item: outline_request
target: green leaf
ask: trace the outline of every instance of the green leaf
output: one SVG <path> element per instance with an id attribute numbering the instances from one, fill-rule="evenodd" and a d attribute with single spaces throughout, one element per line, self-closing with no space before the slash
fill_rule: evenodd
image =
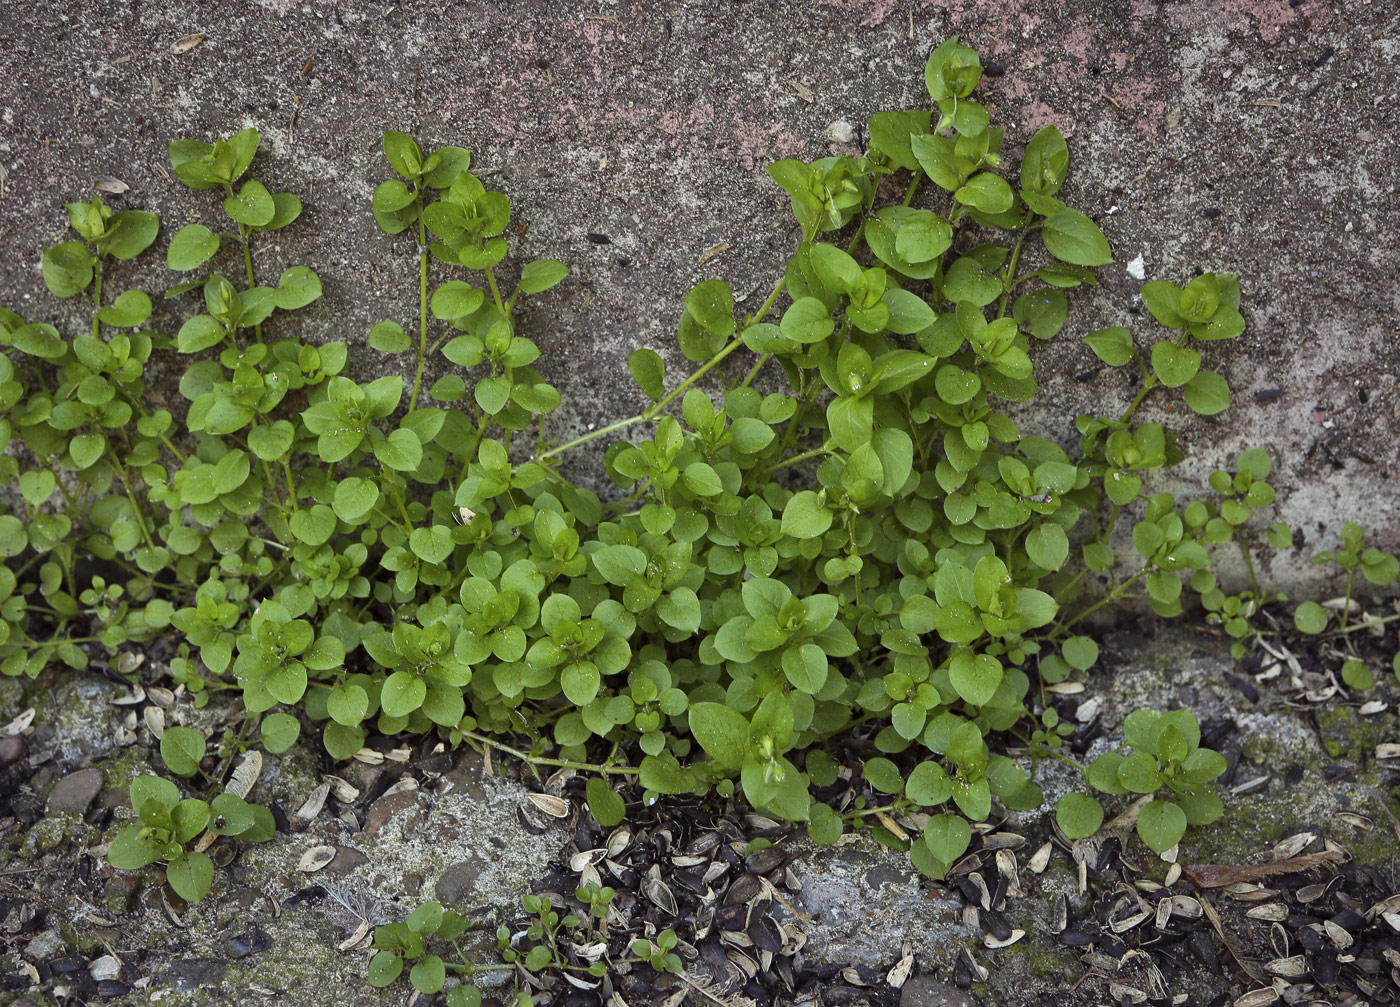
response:
<path id="1" fill-rule="evenodd" d="M 484 292 L 468 283 L 454 280 L 444 283 L 433 292 L 430 301 L 430 309 L 435 318 L 446 321 L 464 318 L 476 312 L 483 304 L 485 300 Z"/>
<path id="2" fill-rule="evenodd" d="M 1145 305 L 1154 317 L 1165 326 L 1173 328 L 1185 326 L 1188 322 L 1180 313 L 1181 290 L 1172 283 L 1164 281 L 1152 281 L 1143 285 L 1140 290 L 1141 296 Z"/>
<path id="3" fill-rule="evenodd" d="M 921 263 L 933 260 L 944 254 L 952 246 L 952 228 L 948 221 L 932 212 L 920 210 L 911 212 L 901 218 L 895 238 L 895 248 L 898 254 L 911 263 Z"/>
<path id="4" fill-rule="evenodd" d="M 1163 853 L 1175 846 L 1184 835 L 1188 823 L 1186 815 L 1180 807 L 1173 803 L 1157 799 L 1148 803 L 1139 811 L 1137 823 L 1138 834 L 1153 851 L 1159 854 Z"/>
<path id="5" fill-rule="evenodd" d="M 1113 261 L 1109 244 L 1097 225 L 1085 215 L 1072 209 L 1064 209 L 1046 219 L 1041 234 L 1047 251 L 1061 261 L 1080 266 L 1102 266 Z"/>
<path id="6" fill-rule="evenodd" d="M 1058 800 L 1056 811 L 1056 822 L 1067 838 L 1074 840 L 1085 838 L 1097 832 L 1103 822 L 1105 815 L 1102 805 L 1095 799 L 1088 795 L 1074 792 L 1064 793 Z"/>
<path id="7" fill-rule="evenodd" d="M 951 684 L 961 698 L 976 706 L 984 705 L 991 700 L 1002 680 L 1003 670 L 1001 663 L 994 657 L 988 654 L 977 654 L 964 650 L 955 655 L 949 665 L 949 672 Z"/>
<path id="8" fill-rule="evenodd" d="M 372 987 L 382 988 L 391 985 L 403 971 L 404 963 L 402 957 L 395 953 L 387 950 L 381 950 L 369 961 L 367 976 L 367 980 Z"/>
<path id="9" fill-rule="evenodd" d="M 206 753 L 206 741 L 203 735 L 191 728 L 179 726 L 171 726 L 166 728 L 161 738 L 160 745 L 162 759 L 169 770 L 179 776 L 185 777 L 192 776 L 199 770 L 199 766 Z"/>
<path id="10" fill-rule="evenodd" d="M 899 770 L 892 761 L 881 757 L 873 757 L 865 761 L 862 771 L 864 777 L 876 791 L 886 794 L 899 794 L 905 791 L 905 781 Z"/>
<path id="11" fill-rule="evenodd" d="M 383 150 L 392 167 L 403 177 L 411 181 L 416 180 L 422 173 L 424 159 L 420 147 L 413 138 L 402 132 L 390 130 L 385 133 L 383 139 Z"/>
<path id="12" fill-rule="evenodd" d="M 380 703 L 385 714 L 392 717 L 405 717 L 420 708 L 427 693 L 426 683 L 409 671 L 396 671 L 385 680 L 381 692 Z"/>
<path id="13" fill-rule="evenodd" d="M 639 764 L 639 781 L 643 787 L 661 794 L 678 794 L 687 792 L 693 789 L 695 785 L 694 774 L 681 766 L 675 756 L 668 752 L 664 752 L 658 755 L 646 755 Z"/>
<path id="14" fill-rule="evenodd" d="M 717 279 L 711 279 L 696 285 L 685 297 L 686 313 L 711 335 L 727 337 L 733 333 L 736 327 L 732 314 L 734 306 L 732 291 L 726 283 Z"/>
<path id="15" fill-rule="evenodd" d="M 300 541 L 313 546 L 318 546 L 328 541 L 336 528 L 336 515 L 330 507 L 321 504 L 317 504 L 308 508 L 304 508 L 293 514 L 289 522 L 289 527 L 293 535 Z"/>
<path id="16" fill-rule="evenodd" d="M 227 335 L 227 331 L 223 325 L 210 315 L 200 314 L 192 317 L 183 324 L 177 334 L 176 341 L 179 352 L 186 354 L 192 354 L 214 346 L 223 341 Z"/>
<path id="17" fill-rule="evenodd" d="M 1038 526 L 1026 537 L 1025 544 L 1027 554 L 1032 562 L 1046 570 L 1053 571 L 1060 569 L 1068 557 L 1069 551 L 1069 542 L 1065 531 L 1057 524 L 1047 522 Z"/>
<path id="18" fill-rule="evenodd" d="M 262 461 L 276 461 L 282 458 L 291 447 L 295 436 L 295 429 L 290 421 L 279 420 L 270 425 L 253 427 L 247 434 L 247 440 L 250 451 Z"/>
<path id="19" fill-rule="evenodd" d="M 301 726 L 297 718 L 289 714 L 279 712 L 270 714 L 263 719 L 261 726 L 261 738 L 263 746 L 269 753 L 280 754 L 290 749 L 296 742 L 300 734 Z"/>
<path id="20" fill-rule="evenodd" d="M 816 492 L 805 490 L 797 493 L 789 499 L 784 509 L 781 524 L 781 533 L 800 539 L 811 539 L 821 536 L 832 526 L 833 515 L 824 505 L 821 498 Z"/>
<path id="21" fill-rule="evenodd" d="M 1009 184 L 1002 178 L 990 172 L 981 172 L 971 178 L 961 187 L 955 191 L 954 197 L 956 201 L 988 214 L 996 214 L 1009 210 L 1014 205 L 1015 197 Z M 1049 222 L 1046 223 L 1046 243 L 1049 248 Z M 1077 263 L 1076 259 L 1066 258 L 1065 261 L 1088 265 L 1101 263 Z M 1105 241 L 1104 248 L 1108 248 Z"/>
<path id="22" fill-rule="evenodd" d="M 691 733 L 712 760 L 727 769 L 735 770 L 741 768 L 749 746 L 749 723 L 741 713 L 722 704 L 709 702 L 691 704 L 689 715 Z"/>
<path id="23" fill-rule="evenodd" d="M 795 300 L 784 314 L 779 326 L 782 336 L 795 342 L 806 344 L 817 342 L 832 334 L 835 329 L 835 322 L 825 304 L 814 297 L 802 297 Z"/>
<path id="24" fill-rule="evenodd" d="M 682 479 L 687 489 L 698 496 L 705 497 L 718 496 L 723 490 L 723 484 L 713 467 L 703 462 L 691 462 L 682 473 Z"/>
<path id="25" fill-rule="evenodd" d="M 1152 754 L 1140 750 L 1125 758 L 1119 765 L 1117 771 L 1117 781 L 1127 791 L 1140 794 L 1149 794 L 1155 792 L 1161 783 L 1156 760 Z"/>
<path id="26" fill-rule="evenodd" d="M 838 842 L 844 831 L 844 825 L 839 815 L 825 804 L 813 803 L 810 808 L 808 826 L 808 838 L 814 843 L 820 845 L 830 845 Z"/>
<path id="27" fill-rule="evenodd" d="M 374 191 L 371 202 L 373 210 L 378 214 L 393 214 L 413 204 L 416 198 L 414 192 L 398 179 L 389 179 L 379 184 Z"/>
<path id="28" fill-rule="evenodd" d="M 523 268 L 518 286 L 521 291 L 527 294 L 537 294 L 553 287 L 569 275 L 569 268 L 562 263 L 554 260 L 537 260 L 529 263 Z"/>
<path id="29" fill-rule="evenodd" d="M 1099 649 L 1097 643 L 1091 638 L 1083 636 L 1075 636 L 1069 638 L 1062 643 L 1061 652 L 1064 659 L 1071 667 L 1076 669 L 1086 671 L 1096 663 L 1099 655 Z"/>
<path id="30" fill-rule="evenodd" d="M 422 443 L 417 434 L 407 429 L 401 428 L 391 433 L 387 438 L 374 442 L 373 451 L 376 458 L 386 467 L 400 472 L 414 472 L 422 462 Z"/>
<path id="31" fill-rule="evenodd" d="M 1314 602 L 1308 601 L 1299 605 L 1294 613 L 1294 622 L 1297 629 L 1304 633 L 1311 634 L 1320 634 L 1327 628 L 1328 614 L 1321 606 Z"/>
<path id="32" fill-rule="evenodd" d="M 1201 364 L 1200 354 L 1192 348 L 1180 346 L 1165 338 L 1152 345 L 1151 362 L 1153 371 L 1159 380 L 1167 387 L 1180 387 L 1196 376 Z"/>
<path id="33" fill-rule="evenodd" d="M 1201 371 L 1189 380 L 1183 388 L 1183 395 L 1189 407 L 1197 414 L 1208 416 L 1215 415 L 1225 410 L 1231 403 L 1228 384 L 1219 374 L 1209 371 Z"/>
<path id="34" fill-rule="evenodd" d="M 79 470 L 84 470 L 92 466 L 105 453 L 107 446 L 106 440 L 99 434 L 81 434 L 72 438 L 69 443 L 69 454 L 75 467 Z"/>
<path id="35" fill-rule="evenodd" d="M 918 764 L 910 773 L 906 782 L 905 795 L 917 804 L 926 807 L 934 807 L 944 803 L 951 797 L 952 789 L 951 783 L 942 767 L 935 761 L 926 761 Z"/>
<path id="36" fill-rule="evenodd" d="M 432 565 L 441 565 L 452 553 L 455 547 L 450 528 L 440 525 L 434 525 L 430 527 L 421 527 L 413 529 L 409 539 L 410 549 L 423 561 Z"/>
<path id="37" fill-rule="evenodd" d="M 206 895 L 212 885 L 213 875 L 213 863 L 205 853 L 194 851 L 181 854 L 168 862 L 166 870 L 167 881 L 179 896 L 189 902 L 198 902 Z"/>
<path id="38" fill-rule="evenodd" d="M 633 546 L 621 545 L 614 545 L 601 548 L 591 554 L 594 566 L 607 582 L 619 586 L 625 586 L 645 571 L 648 563 L 647 555 L 641 550 Z"/>
<path id="39" fill-rule="evenodd" d="M 143 252 L 155 241 L 159 228 L 159 218 L 156 214 L 144 211 L 129 210 L 117 214 L 110 223 L 108 233 L 97 242 L 101 252 L 119 260 L 129 260 Z"/>
<path id="40" fill-rule="evenodd" d="M 383 353 L 394 354 L 408 350 L 412 346 L 412 342 L 401 325 L 396 322 L 386 320 L 378 323 L 371 328 L 368 338 L 369 346 Z"/>
<path id="41" fill-rule="evenodd" d="M 440 991 L 445 983 L 446 973 L 444 961 L 438 955 L 428 955 L 413 966 L 410 973 L 410 983 L 419 993 L 432 995 Z"/>
<path id="42" fill-rule="evenodd" d="M 334 494 L 333 508 L 337 517 L 349 523 L 356 523 L 371 511 L 378 501 L 380 493 L 377 483 L 354 475 L 337 482 Z"/>
<path id="43" fill-rule="evenodd" d="M 202 265 L 216 254 L 220 246 L 220 238 L 203 224 L 192 224 L 183 228 L 174 235 L 167 250 L 167 264 L 170 269 L 180 271 L 190 271 Z"/>
<path id="44" fill-rule="evenodd" d="M 665 393 L 665 365 L 660 355 L 650 348 L 639 348 L 629 355 L 627 362 L 628 370 L 640 389 L 652 400 L 660 399 Z"/>
<path id="45" fill-rule="evenodd" d="M 590 812 L 599 825 L 605 828 L 613 828 L 625 819 L 625 804 L 622 798 L 600 778 L 595 776 L 588 779 L 586 786 L 586 796 Z"/>
<path id="46" fill-rule="evenodd" d="M 1133 358 L 1135 350 L 1130 330 L 1123 327 L 1112 327 L 1095 331 L 1084 337 L 1085 342 L 1102 361 L 1110 366 L 1122 366 Z"/>
<path id="47" fill-rule="evenodd" d="M 971 830 L 967 821 L 960 816 L 948 814 L 939 814 L 931 817 L 925 826 L 922 839 L 929 853 L 946 868 L 951 866 L 966 850 L 971 841 Z"/>
<path id="48" fill-rule="evenodd" d="M 294 266 L 284 271 L 281 275 L 278 286 L 275 290 L 273 296 L 277 308 L 284 310 L 296 310 L 309 304 L 322 297 L 322 287 L 319 277 L 311 270 L 304 266 Z"/>
<path id="49" fill-rule="evenodd" d="M 1058 191 L 1067 176 L 1069 157 L 1067 143 L 1058 128 L 1053 125 L 1047 125 L 1038 130 L 1028 145 L 1020 166 L 1020 179 L 1021 189 L 1051 196 Z"/>
<path id="50" fill-rule="evenodd" d="M 71 297 L 85 290 L 93 278 L 95 260 L 82 243 L 71 240 L 46 249 L 42 257 L 42 274 L 49 291 L 59 298 Z"/>
<path id="51" fill-rule="evenodd" d="M 149 296 L 138 290 L 127 290 L 120 294 L 112 304 L 101 309 L 98 313 L 98 318 L 102 323 L 116 327 L 134 327 L 140 325 L 150 317 L 152 308 Z"/>
<path id="52" fill-rule="evenodd" d="M 236 196 L 227 196 L 223 202 L 223 207 L 227 215 L 236 222 L 248 226 L 261 226 L 271 222 L 276 212 L 276 207 L 271 195 L 264 185 L 255 179 L 249 179 L 241 188 Z"/>
<path id="53" fill-rule="evenodd" d="M 1067 318 L 1068 304 L 1066 295 L 1060 290 L 1047 287 L 1020 296 L 1016 299 L 1013 310 L 1013 316 L 1021 328 L 1039 339 L 1052 339 L 1063 327 Z"/>

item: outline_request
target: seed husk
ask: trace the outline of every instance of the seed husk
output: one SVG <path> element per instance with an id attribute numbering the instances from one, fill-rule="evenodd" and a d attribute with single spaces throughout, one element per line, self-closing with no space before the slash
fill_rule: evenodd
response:
<path id="1" fill-rule="evenodd" d="M 562 798 L 550 794 L 538 793 L 527 794 L 527 800 L 546 815 L 558 819 L 568 818 L 572 807 L 570 803 Z"/>
<path id="2" fill-rule="evenodd" d="M 1025 936 L 1025 931 L 1020 929 L 1013 929 L 1007 938 L 997 938 L 989 934 L 984 939 L 982 944 L 989 949 L 997 949 L 1009 946 L 1016 943 Z"/>
<path id="3" fill-rule="evenodd" d="M 1040 874 L 1047 868 L 1053 847 L 1051 842 L 1045 842 L 1031 857 L 1028 863 L 1028 869 L 1035 874 Z"/>
<path id="4" fill-rule="evenodd" d="M 330 782 L 323 782 L 312 791 L 303 804 L 292 816 L 305 821 L 310 821 L 316 818 L 324 806 L 325 802 L 329 795 L 331 788 Z"/>
<path id="5" fill-rule="evenodd" d="M 1301 853 L 1318 838 L 1316 833 L 1311 831 L 1304 831 L 1288 837 L 1275 844 L 1268 853 L 1268 861 L 1275 863 L 1289 859 Z"/>
<path id="6" fill-rule="evenodd" d="M 1266 987 L 1247 992 L 1234 1001 L 1233 1007 L 1265 1007 L 1276 1002 L 1279 998 L 1278 992 L 1271 987 Z"/>
<path id="7" fill-rule="evenodd" d="M 904 956 L 886 975 L 885 980 L 890 986 L 896 989 L 901 989 L 911 974 L 914 961 L 914 956 L 910 954 Z"/>
<path id="8" fill-rule="evenodd" d="M 321 870 L 331 862 L 337 854 L 336 847 L 328 845 L 320 845 L 308 849 L 301 857 L 298 864 L 298 870 L 307 873 L 311 873 Z"/>
<path id="9" fill-rule="evenodd" d="M 1297 978 L 1303 976 L 1307 971 L 1306 958 L 1302 955 L 1295 955 L 1284 958 L 1276 958 L 1266 963 L 1264 967 L 1271 974 L 1286 978 Z"/>
<path id="10" fill-rule="evenodd" d="M 1270 903 L 1254 907 L 1246 912 L 1246 917 L 1265 921 L 1272 921 L 1276 922 L 1285 920 L 1289 916 L 1287 907 L 1281 903 Z"/>

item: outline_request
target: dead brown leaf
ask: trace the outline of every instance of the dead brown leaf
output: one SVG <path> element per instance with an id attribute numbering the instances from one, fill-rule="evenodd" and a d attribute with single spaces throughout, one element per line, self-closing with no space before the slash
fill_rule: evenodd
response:
<path id="1" fill-rule="evenodd" d="M 1252 865 L 1185 865 L 1182 872 L 1197 888 L 1217 888 L 1243 882 L 1254 882 L 1267 877 L 1304 871 L 1317 867 L 1335 865 L 1345 859 L 1341 852 L 1334 850 L 1326 850 L 1322 852 L 1295 857 L 1272 864 Z"/>

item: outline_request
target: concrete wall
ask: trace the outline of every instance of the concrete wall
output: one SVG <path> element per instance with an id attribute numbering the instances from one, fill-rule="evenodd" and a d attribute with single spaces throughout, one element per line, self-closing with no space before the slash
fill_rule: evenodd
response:
<path id="1" fill-rule="evenodd" d="M 1131 324 L 1142 347 L 1158 335 L 1123 265 L 1141 254 L 1149 277 L 1185 282 L 1199 268 L 1243 273 L 1247 334 L 1208 353 L 1236 390 L 1236 405 L 1220 418 L 1163 417 L 1183 431 L 1193 482 L 1246 445 L 1267 443 L 1279 461 L 1280 514 L 1308 544 L 1274 563 L 1269 578 L 1295 590 L 1325 590 L 1305 559 L 1352 516 L 1392 549 L 1400 544 L 1396 499 L 1400 402 L 1400 296 L 1393 274 L 1400 210 L 1396 176 L 1400 17 L 1378 0 L 1106 0 L 1096 3 L 1043 0 L 684 2 L 329 3 L 280 1 L 58 3 L 10 3 L 0 33 L 1 302 L 32 320 L 79 319 L 45 292 L 38 265 L 43 246 L 64 238 L 63 202 L 87 198 L 96 175 L 116 176 L 131 187 L 111 203 L 160 211 L 167 236 L 186 223 L 220 218 L 213 199 L 180 186 L 169 173 L 165 142 L 257 126 L 265 135 L 258 176 L 302 194 L 307 212 L 258 255 L 262 278 L 303 262 L 321 273 L 327 296 L 296 318 L 314 337 L 360 340 L 375 320 L 416 316 L 416 268 L 410 244 L 379 234 L 367 208 L 375 183 L 390 173 L 377 147 L 384 128 L 405 128 L 427 143 L 463 144 L 515 205 L 509 263 L 545 255 L 569 262 L 575 276 L 535 304 L 527 326 L 545 349 L 542 368 L 577 405 L 551 428 L 560 435 L 636 411 L 642 403 L 622 365 L 636 345 L 670 351 L 681 298 L 692 282 L 717 274 L 757 305 L 797 239 L 784 197 L 761 170 L 772 159 L 857 151 L 872 112 L 926 103 L 921 71 L 930 46 L 958 31 L 992 64 L 982 92 L 1014 155 L 1037 126 L 1057 122 L 1072 144 L 1071 202 L 1095 214 L 1118 254 L 1098 293 L 1075 300 L 1070 325 L 1054 344 L 1036 348 L 1043 393 L 1022 420 L 1026 430 L 1067 438 L 1075 412 L 1123 403 L 1133 394 L 1123 374 L 1086 375 L 1096 362 L 1078 337 L 1104 324 Z M 162 291 L 171 273 L 131 269 L 116 281 Z M 166 301 L 158 320 L 172 331 L 194 306 Z M 180 56 L 171 44 L 197 31 L 206 41 Z M 367 350 L 353 356 L 361 374 L 378 365 Z"/>

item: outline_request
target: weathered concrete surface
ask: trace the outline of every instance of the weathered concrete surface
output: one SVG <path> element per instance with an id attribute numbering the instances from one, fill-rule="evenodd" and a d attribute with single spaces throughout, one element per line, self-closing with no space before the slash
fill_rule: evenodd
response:
<path id="1" fill-rule="evenodd" d="M 529 326 L 546 351 L 541 367 L 578 406 L 551 425 L 554 435 L 634 412 L 642 403 L 621 366 L 639 344 L 669 351 L 681 298 L 691 282 L 718 274 L 757 305 L 795 242 L 785 198 L 761 171 L 773 159 L 856 151 L 825 139 L 833 121 L 862 125 L 873 111 L 925 103 L 921 68 L 931 44 L 959 31 L 1004 72 L 982 88 L 1014 156 L 1035 127 L 1056 121 L 1070 138 L 1074 160 L 1071 199 L 1097 215 L 1120 259 L 1056 344 L 1037 348 L 1043 391 L 1023 426 L 1065 439 L 1075 412 L 1124 404 L 1132 393 L 1125 374 L 1084 375 L 1096 362 L 1077 337 L 1105 323 L 1132 323 L 1143 347 L 1161 333 L 1134 305 L 1136 285 L 1121 266 L 1142 254 L 1150 277 L 1186 281 L 1198 267 L 1243 273 L 1248 334 L 1209 352 L 1236 389 L 1236 407 L 1216 421 L 1188 420 L 1179 404 L 1168 420 L 1184 428 L 1191 484 L 1246 445 L 1265 442 L 1280 460 L 1281 515 L 1306 542 L 1267 573 L 1280 587 L 1321 590 L 1306 555 L 1332 541 L 1343 518 L 1358 518 L 1388 546 L 1400 544 L 1397 508 L 1400 295 L 1388 268 L 1400 220 L 1395 174 L 1400 14 L 1371 0 L 1203 0 L 1062 4 L 1057 0 L 663 3 L 600 1 L 580 6 L 531 0 L 484 4 L 238 2 L 94 5 L 66 1 L 10 4 L 0 35 L 0 163 L 2 167 L 0 301 L 35 320 L 67 315 L 42 288 L 40 250 L 63 236 L 62 202 L 86 196 L 95 175 L 116 175 L 132 188 L 112 203 L 160 211 L 167 236 L 186 223 L 220 216 L 208 194 L 188 192 L 169 175 L 165 142 L 258 126 L 266 137 L 257 173 L 305 198 L 304 218 L 258 255 L 263 278 L 303 261 L 322 274 L 328 296 L 297 319 L 313 337 L 362 341 L 373 321 L 417 314 L 412 246 L 378 233 L 367 208 L 374 184 L 390 172 L 377 147 L 384 127 L 407 128 L 429 143 L 460 142 L 516 204 L 509 264 L 547 255 L 569 262 L 575 277 L 535 303 Z M 170 285 L 169 273 L 147 268 L 120 278 L 159 291 Z M 172 330 L 193 305 L 170 301 L 157 321 Z M 192 31 L 208 35 L 203 45 L 177 57 L 170 44 Z M 361 374 L 381 365 L 367 349 L 353 363 Z M 731 247 L 700 266 L 701 252 L 724 242 Z"/>

